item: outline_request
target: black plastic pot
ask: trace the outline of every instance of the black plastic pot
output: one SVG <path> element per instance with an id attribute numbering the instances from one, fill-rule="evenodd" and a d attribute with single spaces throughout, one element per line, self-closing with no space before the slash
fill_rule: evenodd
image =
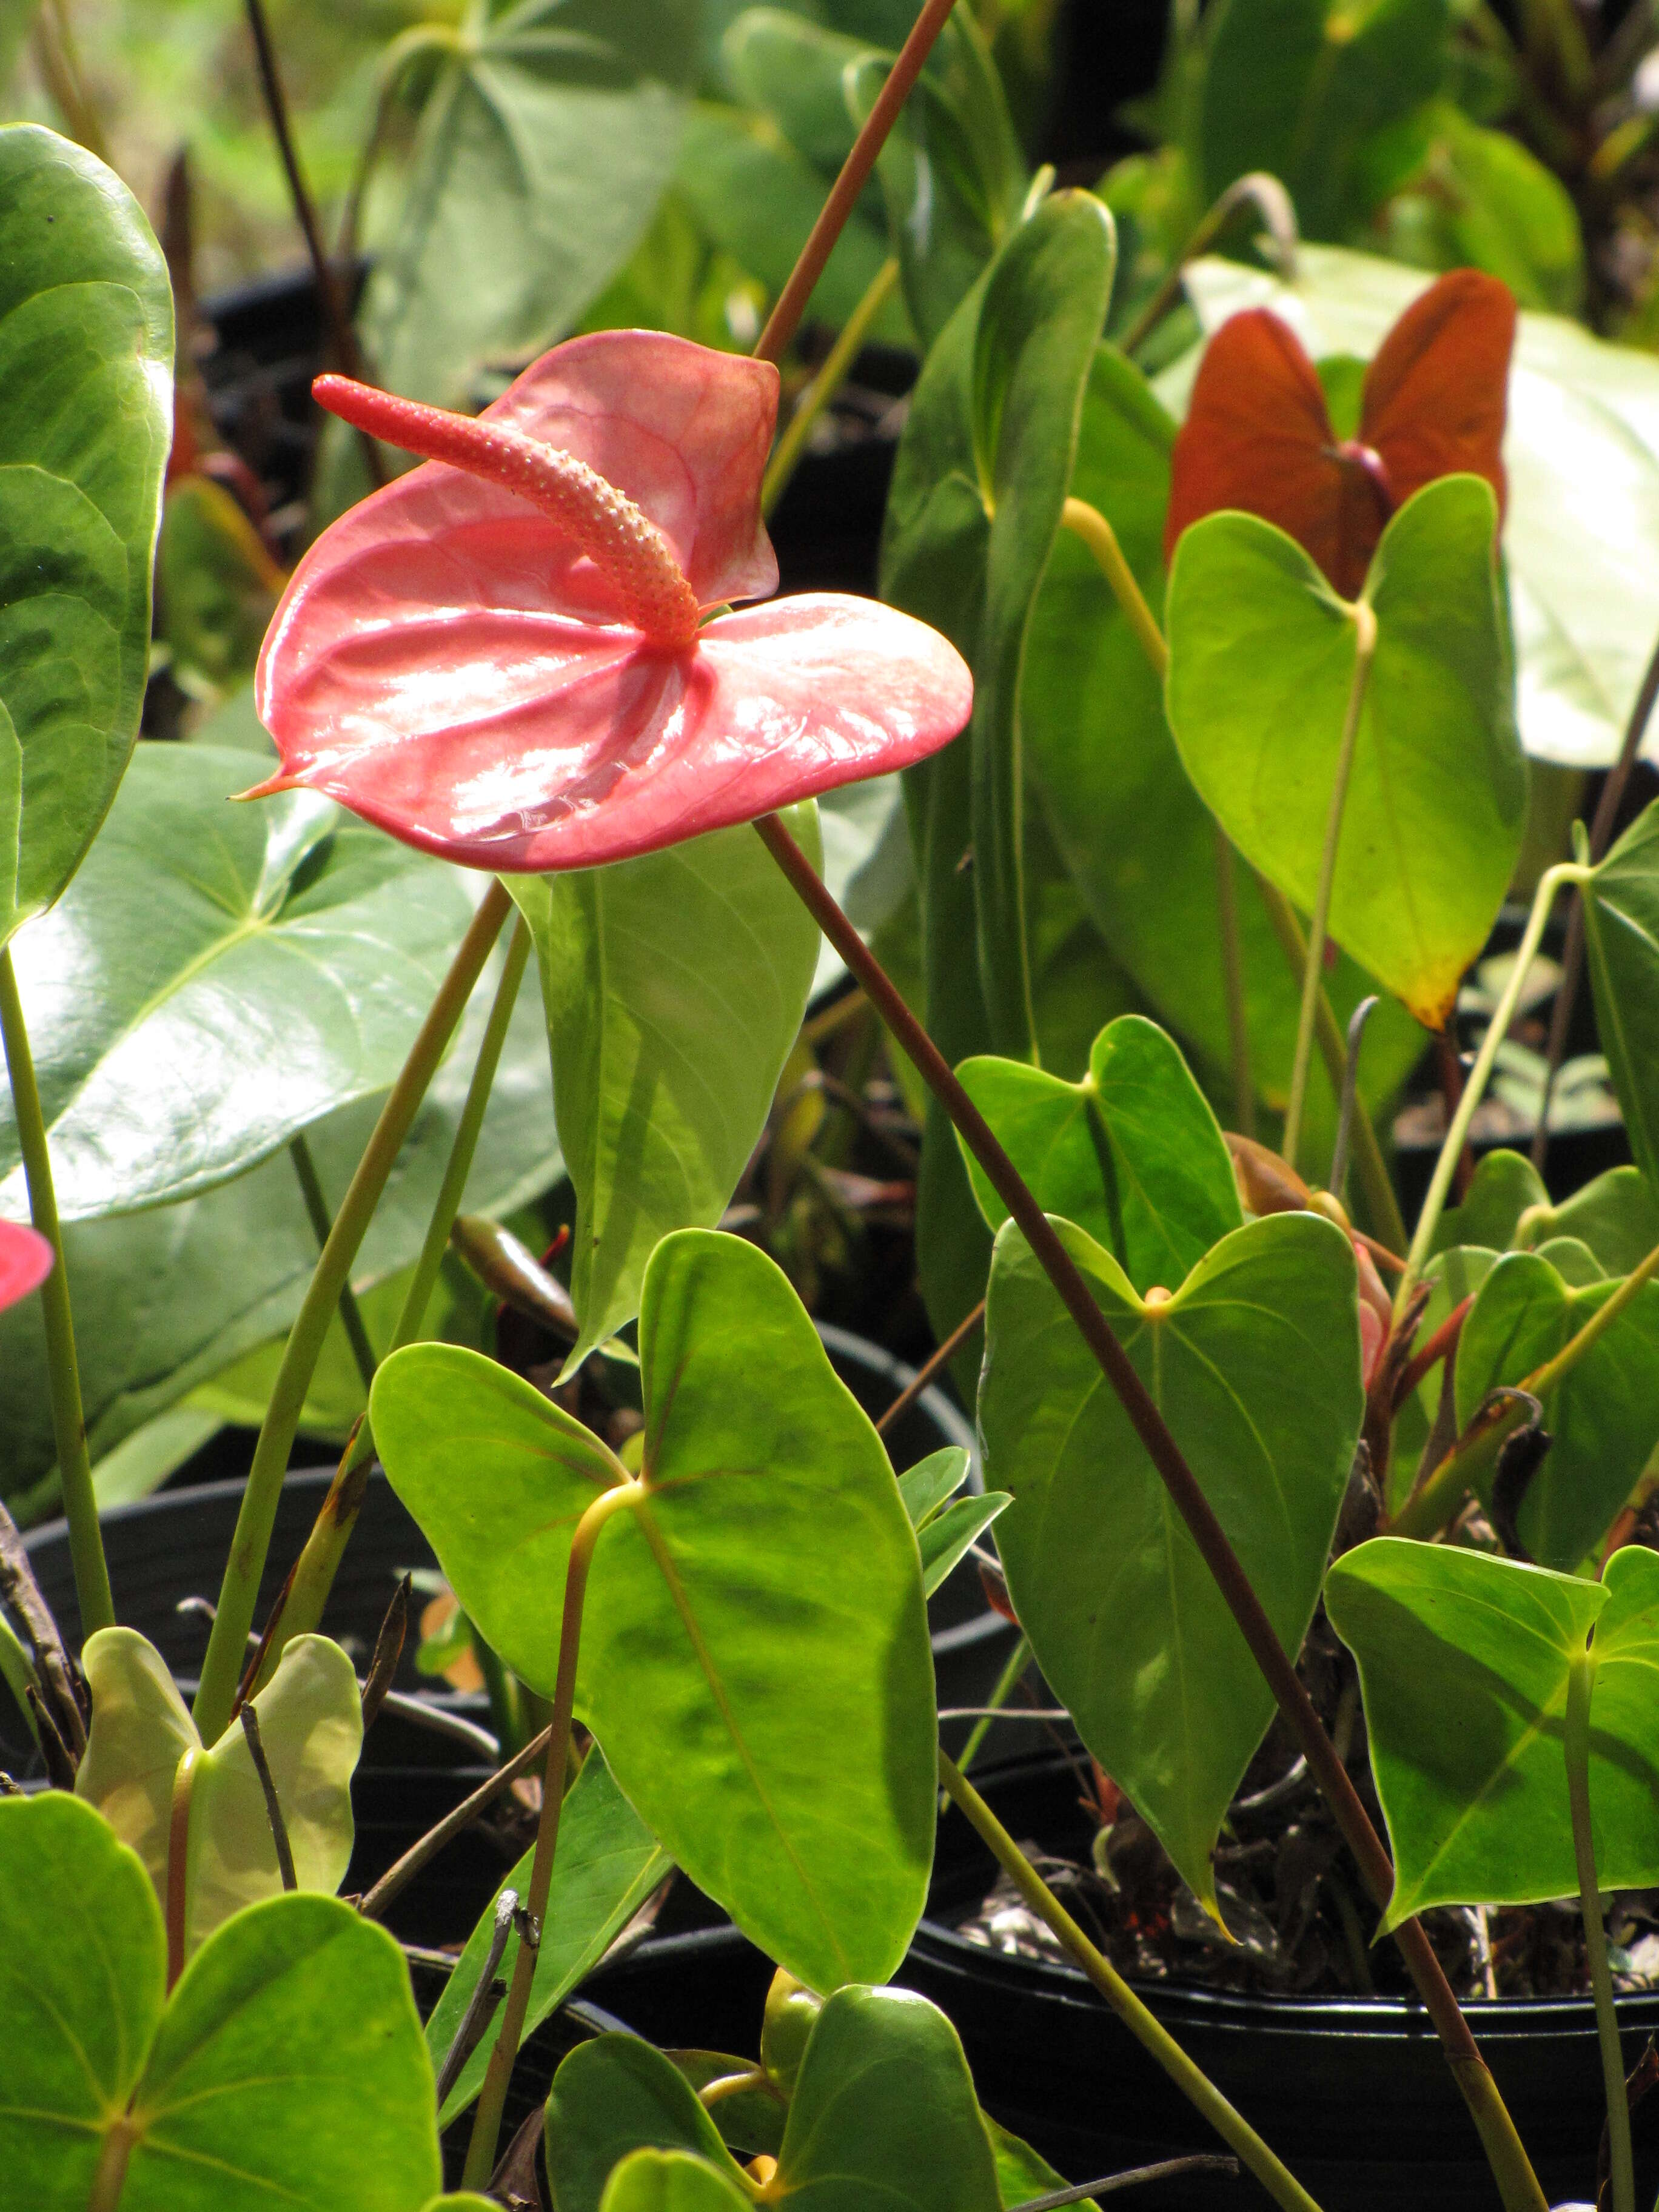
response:
<path id="1" fill-rule="evenodd" d="M 1164 1984 L 1140 1990 L 1152 2009 L 1328 2212 L 1472 2212 L 1499 2203 L 1468 2115 L 1421 2008 L 1401 2000 L 1232 1995 Z M 996 1871 L 988 1854 L 957 1814 L 942 1821 L 932 1902 L 900 1978 L 940 2006 L 957 2025 L 986 2107 L 1079 2179 L 1214 2145 L 1199 2118 L 1075 1969 L 996 1954 L 956 1935 L 952 1925 L 988 1892 Z M 1552 2202 L 1590 2197 L 1604 2100 L 1593 2010 L 1588 1998 L 1471 2002 L 1468 2017 Z M 1072 1770 L 1053 1757 L 1026 1760 L 978 1778 L 987 1798 L 1018 1838 L 1085 1854 L 1088 1840 Z M 1626 1995 L 1618 2001 L 1628 2064 L 1659 2026 L 1659 1992 Z M 1650 2204 L 1659 2185 L 1659 2124 L 1638 2112 L 1638 2201 Z M 1183 2182 L 1182 2212 L 1224 2212 L 1241 2200 L 1235 2184 Z"/>

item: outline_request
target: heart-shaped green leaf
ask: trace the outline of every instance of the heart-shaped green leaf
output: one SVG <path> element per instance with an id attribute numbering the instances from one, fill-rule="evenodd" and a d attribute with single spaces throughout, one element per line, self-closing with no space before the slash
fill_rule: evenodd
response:
<path id="1" fill-rule="evenodd" d="M 1001 82 L 985 40 L 970 15 L 950 15 L 879 157 L 878 170 L 911 319 L 926 349 L 937 337 L 1019 216 L 1030 181 Z M 891 58 L 868 58 L 848 76 L 847 98 L 861 122 L 879 94 Z"/>
<path id="2" fill-rule="evenodd" d="M 94 1462 L 153 1417 L 289 1328 L 316 1265 L 317 1243 L 289 1158 L 276 1158 L 208 1195 L 134 1216 L 67 1226 L 66 1265 L 74 1286 L 82 1392 Z M 544 1190 L 562 1172 L 554 1133 L 545 1021 L 533 990 L 521 992 L 483 1124 L 464 1203 L 469 1212 L 503 1215 Z M 486 975 L 401 1152 L 353 1273 L 360 1293 L 413 1264 L 423 1241 L 473 1069 L 495 978 Z M 0 1317 L 0 1492 L 10 1498 L 47 1478 L 56 1462 L 38 1300 L 25 1300 Z M 338 1109 L 307 1133 L 324 1190 L 334 1200 L 345 1190 L 379 1115 L 380 1099 Z M 353 1365 L 337 1327 L 342 1370 Z M 54 1492 L 37 1510 L 53 1510 Z"/>
<path id="3" fill-rule="evenodd" d="M 665 1238 L 651 1258 L 641 1298 L 640 1347 L 646 1426 L 641 1480 L 597 1539 L 584 1618 L 576 1710 L 599 1741 L 619 1786 L 674 1858 L 768 1952 L 813 1988 L 890 1974 L 902 1955 L 923 1902 L 933 1847 L 934 1747 L 933 1675 L 915 1540 L 881 1441 L 830 1365 L 812 1324 L 775 1263 L 740 1239 L 692 1230 Z M 515 1672 L 544 1694 L 554 1687 L 570 1531 L 585 1507 L 627 1476 L 595 1437 L 526 1383 L 477 1354 L 420 1345 L 384 1364 L 371 1401 L 376 1437 L 391 1480 L 428 1537 L 465 1610 Z"/>
<path id="4" fill-rule="evenodd" d="M 380 252 L 363 310 L 368 349 L 389 388 L 443 405 L 465 404 L 474 371 L 491 358 L 534 351 L 566 331 L 632 250 L 675 166 L 686 89 L 696 65 L 696 10 L 684 0 L 471 0 L 428 94 L 398 222 Z"/>
<path id="5" fill-rule="evenodd" d="M 137 1632 L 119 1626 L 94 1632 L 81 1656 L 93 1700 L 93 1718 L 75 1792 L 104 1815 L 121 1840 L 139 1854 L 161 1900 L 167 1894 L 173 1789 L 179 1760 L 187 1750 L 202 1751 L 191 1790 L 185 1934 L 186 1956 L 244 1905 L 282 1893 L 283 1882 L 263 1788 L 244 1731 L 238 1724 L 206 1751 L 161 1655 Z M 319 1635 L 304 1635 L 286 1645 L 272 1678 L 251 1702 L 290 1844 L 298 1887 L 331 1895 L 344 1877 L 355 1837 L 349 1790 L 363 1735 L 359 1686 L 352 1663 L 338 1645 Z"/>
<path id="6" fill-rule="evenodd" d="M 1510 1249 L 1516 1242 L 1522 1215 L 1547 1204 L 1547 1192 L 1527 1156 L 1503 1147 L 1485 1155 L 1479 1162 L 1468 1192 L 1458 1206 L 1443 1210 L 1437 1222 L 1430 1249 L 1437 1254 L 1459 1246 L 1485 1248 L 1497 1253 Z"/>
<path id="7" fill-rule="evenodd" d="M 900 1990 L 850 1986 L 832 1995 L 816 2016 L 792 2095 L 772 2188 L 778 2197 L 799 2198 L 817 2212 L 865 2212 L 875 2202 L 891 2205 L 896 2212 L 1000 2212 L 995 2160 L 960 2043 L 947 2018 L 925 1999 Z M 561 2212 L 592 2212 L 606 2172 L 627 2154 L 646 2148 L 696 2155 L 747 2197 L 751 2192 L 688 2082 L 667 2059 L 634 2039 L 611 2034 L 581 2046 L 560 2065 L 547 2106 L 548 2169 Z"/>
<path id="8" fill-rule="evenodd" d="M 625 1922 L 672 1869 L 672 1863 L 619 1791 L 599 1751 L 592 1750 L 563 1803 L 552 1881 L 523 2033 L 527 2035 L 557 2008 L 598 1962 Z M 427 2024 L 427 2039 L 435 2070 L 441 2068 L 474 1993 L 494 1937 L 495 1899 L 477 1924 Z M 462 2068 L 439 2115 L 445 2127 L 476 2097 L 487 2068 L 492 2040 L 486 2035 Z M 522 1901 L 528 1894 L 532 1853 L 527 1851 L 497 1889 L 514 1888 Z M 514 1931 L 497 1970 L 510 1983 L 520 1938 Z"/>
<path id="9" fill-rule="evenodd" d="M 1522 313 L 1510 380 L 1504 456 L 1508 483 L 1504 549 L 1518 662 L 1518 719 L 1528 752 L 1574 766 L 1608 766 L 1616 757 L 1659 623 L 1659 362 L 1645 349 L 1611 345 L 1562 316 Z M 1299 248 L 1293 283 L 1235 261 L 1200 260 L 1183 271 L 1188 291 L 1209 332 L 1234 311 L 1266 304 L 1286 318 L 1316 359 L 1336 353 L 1370 358 L 1401 313 L 1433 279 L 1425 270 L 1332 246 Z M 1196 356 L 1170 373 L 1170 394 L 1184 393 Z M 1654 757 L 1659 735 L 1650 729 L 1646 748 Z"/>
<path id="10" fill-rule="evenodd" d="M 1075 1085 L 1018 1062 L 988 1058 L 970 1059 L 957 1073 L 1045 1212 L 1066 1217 L 1113 1253 L 1137 1292 L 1180 1283 L 1210 1247 L 1243 1222 L 1231 1159 L 1213 1114 L 1173 1041 L 1152 1022 L 1126 1015 L 1099 1033 L 1083 1081 Z M 981 1210 L 994 1230 L 1007 1218 L 1006 1210 L 964 1146 L 964 1157 Z"/>
<path id="11" fill-rule="evenodd" d="M 796 1038 L 817 963 L 820 933 L 759 841 L 745 824 L 604 868 L 509 881 L 537 941 L 555 1075 L 555 1102 L 562 1149 L 579 1200 L 570 1285 L 582 1330 L 566 1370 L 636 1314 L 645 1267 L 659 1238 L 679 1228 L 712 1226 L 720 1218 L 764 1125 L 784 1062 Z M 815 866 L 820 853 L 811 806 L 785 817 Z"/>
<path id="12" fill-rule="evenodd" d="M 684 2075 L 666 2057 L 637 2037 L 611 2032 L 580 2045 L 563 2059 L 555 2075 L 544 2111 L 547 2172 L 561 2212 L 598 2212 L 608 2178 L 623 2160 L 639 2151 L 679 2152 L 704 2161 L 731 2182 L 747 2202 L 739 2169 L 727 2152 L 717 2128 Z"/>
<path id="13" fill-rule="evenodd" d="M 1659 1244 L 1659 1197 L 1653 1184 L 1635 1167 L 1624 1167 L 1606 1171 L 1557 1206 L 1541 1202 L 1528 1225 L 1528 1243 L 1553 1237 L 1572 1237 L 1583 1241 L 1595 1255 L 1604 1273 L 1613 1277 L 1627 1274 Z"/>
<path id="14" fill-rule="evenodd" d="M 1030 614 L 1067 494 L 1083 388 L 1110 289 L 1115 252 L 1109 216 L 1091 195 L 1072 191 L 1054 196 L 1008 235 L 990 269 L 938 340 L 915 390 L 895 469 L 883 547 L 883 596 L 945 629 L 973 666 L 976 696 L 969 735 L 914 776 L 926 871 L 929 1013 L 951 987 L 937 972 L 942 964 L 961 965 L 963 945 L 933 896 L 936 878 L 958 870 L 969 843 L 980 978 L 993 1047 L 1023 1058 L 1030 1054 L 1033 1020 L 1023 893 L 1018 682 Z"/>
<path id="15" fill-rule="evenodd" d="M 1516 1528 L 1527 1549 L 1541 1565 L 1566 1571 L 1577 1568 L 1599 1541 L 1640 1477 L 1659 1439 L 1659 1284 L 1648 1284 L 1542 1400 L 1542 1421 L 1554 1441 L 1519 1506 Z M 1561 1350 L 1618 1288 L 1606 1279 L 1574 1289 L 1540 1253 L 1505 1254 L 1487 1274 L 1462 1327 L 1457 1356 L 1456 1395 L 1459 1428 L 1467 1425 L 1490 1389 L 1520 1383 Z"/>
<path id="16" fill-rule="evenodd" d="M 471 914 L 461 878 L 303 792 L 253 808 L 226 805 L 250 778 L 246 753 L 151 743 L 139 747 L 103 830 L 67 896 L 14 947 L 19 988 L 33 1038 L 61 1213 L 76 1219 L 186 1197 L 243 1171 L 333 1109 L 386 1088 L 397 1075 Z M 0 1206 L 15 1214 L 26 1207 L 9 1091 L 0 1109 Z"/>
<path id="17" fill-rule="evenodd" d="M 1159 681 L 1088 549 L 1065 531 L 1056 540 L 1031 619 L 1021 693 L 1021 727 L 1044 816 L 1097 927 L 1147 998 L 1224 1085 L 1229 1085 L 1231 1041 L 1224 981 L 1215 823 L 1192 787 L 1168 731 Z M 1175 424 L 1139 374 L 1113 347 L 1097 348 L 1085 394 L 1072 493 L 1108 517 L 1141 590 L 1155 609 L 1165 599 L 1162 544 Z M 1297 1018 L 1298 991 L 1249 870 L 1236 868 L 1241 965 L 1255 1087 L 1264 1101 L 1284 1107 Z M 1363 1094 L 1374 1105 L 1390 1097 L 1421 1051 L 1421 1031 L 1401 1006 L 1386 1000 L 1369 1019 L 1359 1068 Z M 1339 1018 L 1345 1019 L 1369 986 L 1352 961 L 1341 958 L 1328 983 Z M 1334 1096 L 1316 1079 L 1308 1099 L 1316 1144 L 1328 1150 L 1334 1133 Z"/>
<path id="18" fill-rule="evenodd" d="M 1210 1855 L 1228 1804 L 1273 1713 L 1273 1699 L 1220 1594 L 1114 1394 L 1024 1241 L 1011 1223 L 999 1233 L 991 1279 L 979 1416 L 988 1478 L 1015 1494 L 997 1532 L 1012 1597 L 1045 1674 L 1072 1713 L 1085 1744 L 1136 1804 L 1199 1899 L 1215 1909 Z M 1363 1414 L 1355 1265 L 1349 1240 L 1321 1216 L 1299 1212 L 1265 1217 L 1222 1239 L 1164 1304 L 1145 1304 L 1111 1255 L 1071 1224 L 1057 1224 L 1109 1323 L 1171 1429 L 1287 1650 L 1298 1651 L 1316 1602 Z"/>
<path id="19" fill-rule="evenodd" d="M 1330 927 L 1334 939 L 1432 1030 L 1443 1025 L 1464 971 L 1484 945 L 1512 874 L 1523 827 L 1526 781 L 1514 725 L 1506 627 L 1492 553 L 1495 513 L 1491 489 L 1480 478 L 1454 476 L 1428 485 L 1394 515 L 1378 547 L 1364 593 L 1376 618 L 1376 643 L 1358 730 L 1331 896 Z M 1195 787 L 1244 857 L 1305 909 L 1313 907 L 1355 659 L 1354 621 L 1310 558 L 1286 534 L 1253 516 L 1220 513 L 1188 529 L 1176 549 L 1170 581 L 1168 713 L 1176 743 Z"/>
<path id="20" fill-rule="evenodd" d="M 1589 1789 L 1598 1879 L 1602 1888 L 1645 1887 L 1659 1878 L 1659 1838 L 1651 1811 L 1659 1784 L 1659 1558 L 1638 1547 L 1617 1552 L 1601 1584 L 1456 1547 L 1383 1537 L 1348 1552 L 1330 1569 L 1325 1600 L 1331 1620 L 1358 1661 L 1374 1774 L 1397 1869 L 1384 1929 L 1437 1903 L 1526 1903 L 1576 1893 L 1577 1883 L 1562 1738 L 1570 1668 L 1594 1630 L 1595 1674 L 1589 1715 Z"/>
<path id="21" fill-rule="evenodd" d="M 732 2212 L 732 2208 L 746 2208 L 752 2201 L 724 2174 L 704 2161 L 684 2153 L 647 2151 L 636 2152 L 613 2172 L 601 2202 L 601 2212 Z"/>
<path id="22" fill-rule="evenodd" d="M 924 1998 L 898 1989 L 847 1988 L 830 1997 L 814 2026 L 793 2094 L 778 2169 L 788 2192 L 799 2195 L 817 2212 L 865 2212 L 875 2202 L 890 2203 L 897 2212 L 1000 2212 L 994 2163 L 960 2041 L 947 2018 Z"/>
<path id="23" fill-rule="evenodd" d="M 144 1868 L 92 1808 L 62 1793 L 0 1801 L 0 1940 L 12 1967 L 0 1988 L 0 2037 L 8 2053 L 0 2141 L 7 2190 L 33 2212 L 222 2212 L 228 2186 L 239 2205 L 281 2205 L 296 2212 L 419 2212 L 441 2185 L 430 2070 L 401 1952 L 389 1936 L 336 1899 L 295 1893 L 250 1906 L 202 1947 L 167 1998 L 162 1916 Z"/>
<path id="24" fill-rule="evenodd" d="M 0 290 L 0 943 L 55 899 L 73 874 L 115 793 L 137 733 L 149 659 L 152 567 L 172 416 L 173 312 L 165 264 L 142 211 L 119 180 L 91 154 L 36 125 L 0 130 L 0 228 L 7 240 Z"/>
<path id="25" fill-rule="evenodd" d="M 1659 800 L 1650 805 L 1595 867 L 1583 891 L 1585 943 L 1601 1037 L 1637 1164 L 1653 1184 L 1659 1185 Z"/>

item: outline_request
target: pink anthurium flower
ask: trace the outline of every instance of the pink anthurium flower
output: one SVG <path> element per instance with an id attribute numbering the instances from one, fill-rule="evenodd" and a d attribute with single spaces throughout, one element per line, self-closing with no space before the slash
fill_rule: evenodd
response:
<path id="1" fill-rule="evenodd" d="M 572 340 L 545 355 L 478 419 L 453 416 L 329 376 L 313 387 L 323 404 L 353 423 L 428 459 L 335 523 L 301 561 L 274 618 L 259 660 L 255 699 L 283 763 L 261 793 L 302 784 L 322 791 L 403 840 L 465 864 L 516 873 L 586 866 L 649 851 L 925 757 L 959 732 L 972 710 L 971 677 L 955 649 L 927 626 L 872 600 L 806 594 L 708 618 L 708 611 L 774 592 L 778 571 L 758 503 L 779 394 L 775 368 L 659 333 L 611 331 Z"/>
<path id="2" fill-rule="evenodd" d="M 31 1228 L 0 1220 L 0 1312 L 20 1301 L 41 1285 L 52 1269 L 54 1255 L 52 1243 Z"/>

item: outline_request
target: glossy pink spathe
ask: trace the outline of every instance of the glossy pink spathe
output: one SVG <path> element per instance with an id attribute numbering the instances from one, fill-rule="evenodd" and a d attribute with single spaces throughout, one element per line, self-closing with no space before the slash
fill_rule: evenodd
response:
<path id="1" fill-rule="evenodd" d="M 51 1243 L 32 1228 L 0 1220 L 0 1312 L 20 1301 L 40 1285 L 51 1271 L 54 1256 Z"/>
<path id="2" fill-rule="evenodd" d="M 374 495 L 329 530 L 299 565 L 260 655 L 255 698 L 283 760 L 267 790 L 301 783 L 323 791 L 403 840 L 469 865 L 517 873 L 585 866 L 641 854 L 927 757 L 963 728 L 972 708 L 971 677 L 952 647 L 927 627 L 871 600 L 810 594 L 714 617 L 684 645 L 650 639 L 631 626 L 618 588 L 562 522 L 512 489 L 443 462 L 429 462 Z M 702 608 L 767 595 L 778 577 L 758 499 L 778 404 L 775 369 L 659 333 L 605 331 L 555 348 L 482 416 L 575 458 L 615 488 L 661 533 Z"/>

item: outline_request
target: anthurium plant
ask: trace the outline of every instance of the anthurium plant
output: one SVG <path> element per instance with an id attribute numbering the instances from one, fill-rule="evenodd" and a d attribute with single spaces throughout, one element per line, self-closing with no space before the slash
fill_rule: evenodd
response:
<path id="1" fill-rule="evenodd" d="M 557 2212 L 717 2212 L 798 2193 L 823 2212 L 1013 2212 L 1101 2196 L 1147 2175 L 1075 2181 L 982 2112 L 955 2027 L 896 1981 L 928 1894 L 940 1817 L 965 1820 L 1048 1937 L 1194 2107 L 1199 2162 L 1240 2170 L 1285 2212 L 1317 2202 L 1200 2069 L 1006 1830 L 941 1739 L 927 1600 L 972 1552 L 1096 1770 L 1097 1795 L 1133 1810 L 1167 1882 L 1224 1935 L 1220 1850 L 1248 1776 L 1273 1738 L 1323 1802 L 1359 1955 L 1387 1938 L 1437 2037 L 1504 2212 L 1544 2212 L 1526 2113 L 1510 2112 L 1422 1914 L 1577 1899 L 1607 2089 L 1608 2202 L 1637 2212 L 1625 2063 L 1601 1893 L 1659 1885 L 1659 804 L 1612 835 L 1642 720 L 1609 808 L 1529 885 L 1531 907 L 1408 1229 L 1374 1117 L 1461 993 L 1515 882 L 1528 823 L 1528 744 L 1569 659 L 1614 690 L 1647 637 L 1607 639 L 1556 577 L 1537 519 L 1548 412 L 1517 404 L 1548 336 L 1492 273 L 1203 264 L 1191 280 L 1213 331 L 1154 383 L 1123 343 L 1118 229 L 1103 198 L 1029 173 L 981 27 L 933 0 L 842 24 L 742 11 L 718 39 L 730 99 L 686 115 L 695 12 L 677 3 L 598 14 L 536 0 L 427 27 L 388 56 L 370 166 L 416 66 L 428 87 L 408 203 L 319 406 L 344 427 L 319 482 L 380 485 L 343 510 L 282 580 L 252 695 L 261 732 L 138 744 L 175 337 L 161 252 L 136 202 L 91 154 L 33 125 L 0 129 L 0 1394 L 13 1501 L 61 1499 L 79 1620 L 58 1622 L 0 1521 L 0 1664 L 40 1754 L 0 1802 L 0 2177 L 36 2212 L 439 2212 L 526 2201 L 535 2145 L 500 2139 L 526 2037 L 562 2004 L 677 1869 L 775 1964 L 750 2057 L 605 2033 L 533 2085 Z M 782 1148 L 803 1098 L 807 1006 L 826 980 L 884 1024 L 893 1068 L 926 1118 L 916 1264 L 941 1341 L 975 1393 L 982 1480 L 946 1449 L 898 1474 L 793 1282 L 728 1210 L 762 1136 Z M 456 1648 L 487 1656 L 504 1711 L 532 1717 L 496 1784 L 535 1782 L 534 1839 L 473 1926 L 422 2021 L 400 1948 L 379 1923 L 394 1894 L 477 1815 L 484 1790 L 362 1896 L 343 1899 L 364 1731 L 387 1692 L 405 1616 L 397 1608 L 362 1680 L 329 1603 L 375 1462 L 431 1546 Z M 551 347 L 635 251 L 683 131 L 823 203 L 747 351 L 672 328 L 592 327 Z M 259 1419 L 198 1680 L 121 1622 L 99 1505 L 120 1449 L 165 1467 L 156 1420 L 251 1402 Z M 899 444 L 876 598 L 775 595 L 768 514 L 817 410 L 884 313 L 922 361 Z M 1579 943 L 1633 1164 L 1553 1201 L 1528 1161 L 1466 1149 L 1557 903 Z M 860 930 L 836 896 L 838 841 L 867 804 L 904 833 L 900 896 Z M 1557 387 L 1635 414 L 1653 368 L 1576 335 L 1556 347 Z M 295 1440 L 341 1435 L 338 1471 L 307 1541 L 273 1557 Z M 858 290 L 780 435 L 781 366 L 818 283 Z M 498 1218 L 568 1178 L 572 1235 L 562 1273 Z M 565 1349 L 515 1368 L 477 1285 L 546 1319 Z M 1212 82 L 1237 66 L 1243 0 L 1212 12 Z M 1200 159 L 1236 184 L 1227 118 L 1209 94 Z M 1256 177 L 1279 256 L 1295 244 L 1284 186 Z M 1339 170 L 1289 163 L 1325 228 Z M 534 356 L 486 393 L 481 341 Z M 534 256 L 506 246 L 514 193 L 532 202 Z M 477 330 L 446 295 L 475 252 Z M 493 115 L 536 153 L 500 174 Z M 597 201 L 586 166 L 628 141 Z"/>

